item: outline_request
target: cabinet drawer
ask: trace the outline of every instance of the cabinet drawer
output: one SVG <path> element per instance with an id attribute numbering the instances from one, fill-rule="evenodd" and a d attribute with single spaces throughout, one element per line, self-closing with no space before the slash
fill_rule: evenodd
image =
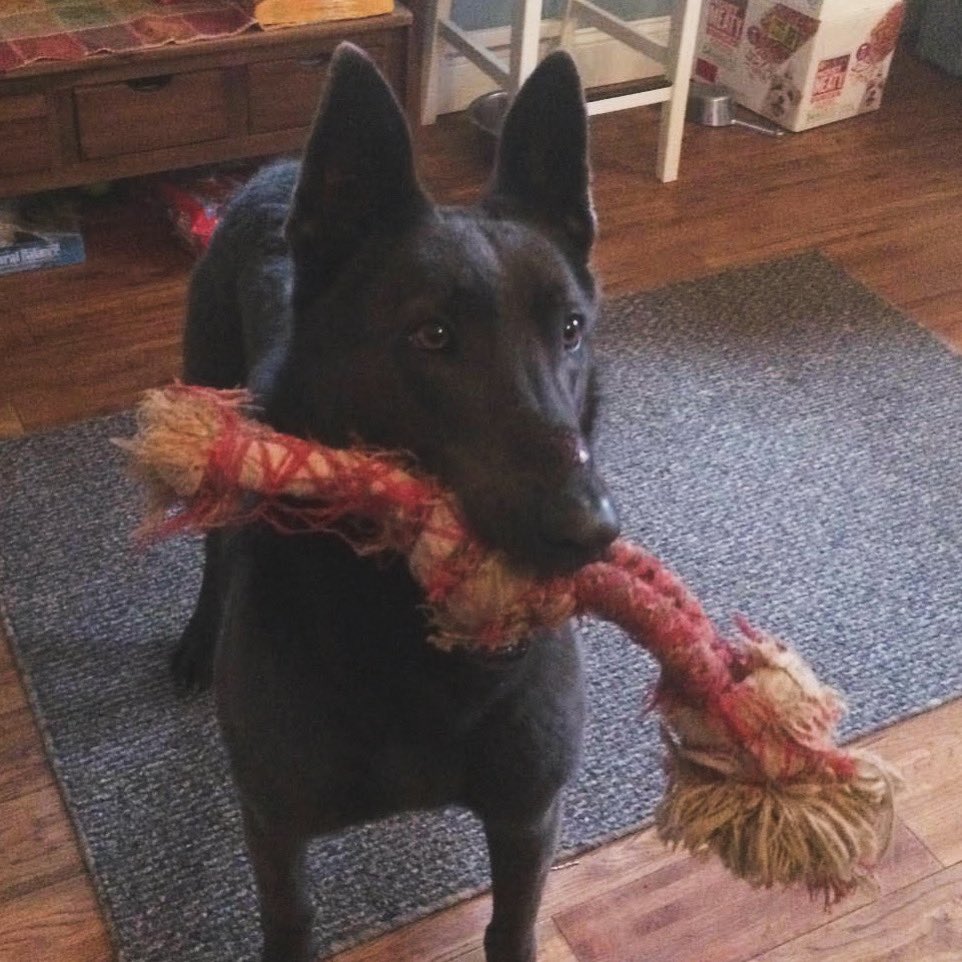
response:
<path id="1" fill-rule="evenodd" d="M 252 134 L 305 127 L 310 124 L 317 109 L 333 48 L 300 58 L 255 63 L 248 65 L 249 114 L 249 129 Z M 385 69 L 386 55 L 382 45 L 365 44 L 365 49 L 381 69 Z"/>
<path id="2" fill-rule="evenodd" d="M 49 108 L 46 98 L 43 94 L 10 95 L 0 98 L 0 175 L 44 170 L 52 166 L 54 161 L 54 148 L 50 125 Z"/>
<path id="3" fill-rule="evenodd" d="M 106 84 L 79 86 L 74 93 L 81 150 L 86 159 L 99 158 L 221 139 L 228 136 L 228 95 L 225 75 L 217 69 L 179 74 L 165 74 Z"/>

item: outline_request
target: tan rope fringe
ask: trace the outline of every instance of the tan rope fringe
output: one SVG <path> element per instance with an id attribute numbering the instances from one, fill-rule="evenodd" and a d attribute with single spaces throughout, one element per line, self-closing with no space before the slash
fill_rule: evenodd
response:
<path id="1" fill-rule="evenodd" d="M 682 847 L 695 854 L 712 853 L 735 875 L 759 887 L 803 884 L 814 894 L 821 892 L 829 905 L 858 887 L 874 885 L 872 871 L 891 843 L 894 820 L 893 798 L 899 778 L 887 764 L 865 753 L 851 752 L 856 764 L 856 776 L 849 780 L 742 781 L 698 760 L 698 752 L 690 754 L 666 732 L 668 785 L 654 817 L 659 837 L 668 844 Z"/>

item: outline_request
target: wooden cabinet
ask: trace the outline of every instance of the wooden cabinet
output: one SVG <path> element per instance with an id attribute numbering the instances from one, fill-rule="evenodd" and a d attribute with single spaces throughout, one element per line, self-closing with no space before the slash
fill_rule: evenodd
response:
<path id="1" fill-rule="evenodd" d="M 247 34 L 223 39 L 64 63 L 43 63 L 0 76 L 0 197 L 243 157 L 299 150 L 315 111 L 333 50 L 341 40 L 349 40 L 366 49 L 388 78 L 412 118 L 416 113 L 411 14 L 399 4 L 392 15 Z"/>
<path id="2" fill-rule="evenodd" d="M 50 107 L 46 97 L 38 93 L 26 93 L 0 98 L 0 175 L 26 173 L 33 170 L 49 168 L 55 161 L 53 131 L 50 119 Z"/>

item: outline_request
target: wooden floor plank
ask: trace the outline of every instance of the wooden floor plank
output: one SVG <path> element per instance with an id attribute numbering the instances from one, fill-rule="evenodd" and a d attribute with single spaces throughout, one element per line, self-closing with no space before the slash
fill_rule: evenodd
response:
<path id="1" fill-rule="evenodd" d="M 671 852 L 650 832 L 636 832 L 559 865 L 550 873 L 540 914 L 546 918 L 594 897 L 601 897 L 610 890 L 614 879 L 624 882 L 641 879 L 669 866 L 685 861 L 685 856 Z M 336 956 L 336 962 L 448 962 L 474 950 L 479 943 L 490 914 L 490 896 L 482 895 Z"/>
<path id="2" fill-rule="evenodd" d="M 538 962 L 579 962 L 569 945 L 552 920 L 548 919 L 538 925 Z M 451 957 L 450 962 L 486 962 L 483 947 L 479 942 L 475 947 L 464 953 Z"/>
<path id="3" fill-rule="evenodd" d="M 98 906 L 89 881 L 79 876 L 34 891 L 0 905 L 0 962 L 110 962 L 114 957 L 114 951 L 105 928 L 100 919 Z"/>
<path id="4" fill-rule="evenodd" d="M 8 401 L 0 401 L 0 439 L 9 438 L 19 436 L 24 433 L 24 426 L 13 404 Z"/>
<path id="5" fill-rule="evenodd" d="M 7 671 L 13 669 L 15 664 L 13 654 L 6 637 L 5 630 L 2 619 L 2 612 L 0 612 L 0 671 Z"/>
<path id="6" fill-rule="evenodd" d="M 0 666 L 0 723 L 8 713 L 21 712 L 27 708 L 26 695 L 17 669 L 11 664 L 5 667 Z M 6 646 L 0 644 L 0 650 L 6 650 Z"/>
<path id="7" fill-rule="evenodd" d="M 83 875 L 84 866 L 78 853 L 75 836 L 70 827 L 59 792 L 51 786 L 46 784 L 33 793 L 19 795 L 0 804 L 0 903 L 65 878 Z"/>
<path id="8" fill-rule="evenodd" d="M 879 754 L 892 760 L 902 772 L 905 785 L 897 800 L 900 816 L 945 866 L 962 862 L 962 743 L 962 698 L 943 706 L 897 725 L 868 740 L 866 744 Z"/>
<path id="9" fill-rule="evenodd" d="M 0 311 L 0 355 L 6 355 L 32 346 L 33 342 L 21 307 L 14 308 L 11 304 L 6 304 L 3 311 Z"/>
<path id="10" fill-rule="evenodd" d="M 0 803 L 21 795 L 29 795 L 45 786 L 52 785 L 52 774 L 46 758 L 36 723 L 29 709 L 25 706 L 5 713 L 0 720 Z"/>
<path id="11" fill-rule="evenodd" d="M 761 948 L 772 947 L 824 924 L 824 905 L 796 890 L 758 891 L 730 877 L 718 862 L 687 859 L 553 916 L 580 962 L 676 962 L 689 958 L 704 962 L 740 962 Z M 892 851 L 878 871 L 878 880 L 882 892 L 894 891 L 941 870 L 941 865 L 905 826 L 899 826 Z M 857 893 L 831 911 L 846 913 L 874 899 L 871 892 Z"/>
<path id="12" fill-rule="evenodd" d="M 805 936 L 753 957 L 752 962 L 958 962 L 962 957 L 962 865 L 958 865 L 890 894 L 826 925 Z"/>

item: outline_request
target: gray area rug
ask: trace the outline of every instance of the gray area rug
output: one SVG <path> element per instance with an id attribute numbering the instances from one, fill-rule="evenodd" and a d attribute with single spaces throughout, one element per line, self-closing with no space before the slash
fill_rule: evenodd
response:
<path id="1" fill-rule="evenodd" d="M 734 610 L 792 639 L 824 679 L 846 692 L 852 709 L 842 731 L 849 737 L 962 694 L 962 513 L 957 508 L 962 459 L 962 361 L 823 258 L 809 254 L 609 303 L 601 346 L 607 402 L 601 450 L 630 535 L 673 564 L 723 625 Z M 198 580 L 198 543 L 183 539 L 138 554 L 129 547 L 140 501 L 107 437 L 130 434 L 130 419 L 120 415 L 0 445 L 0 594 L 7 624 L 122 957 L 130 962 L 222 962 L 254 959 L 257 942 L 253 891 L 226 767 L 207 698 L 181 703 L 173 697 L 166 670 L 166 655 L 189 613 Z M 321 940 L 328 949 L 414 918 L 484 883 L 487 869 L 481 834 L 469 815 L 452 811 L 393 820 L 318 842 L 312 855 Z M 589 662 L 591 717 L 583 775 L 568 797 L 564 848 L 578 850 L 645 823 L 661 791 L 660 750 L 652 718 L 641 718 L 643 697 L 655 678 L 649 661 L 613 629 L 589 623 L 584 631 Z"/>

